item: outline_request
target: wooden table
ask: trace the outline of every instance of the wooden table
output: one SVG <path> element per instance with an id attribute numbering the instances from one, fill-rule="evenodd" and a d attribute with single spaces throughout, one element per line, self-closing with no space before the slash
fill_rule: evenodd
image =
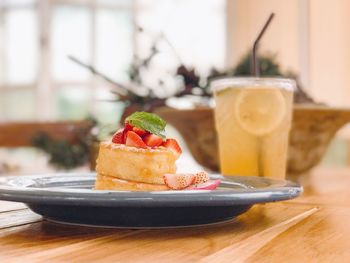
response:
<path id="1" fill-rule="evenodd" d="M 0 202 L 0 262 L 194 262 L 198 261 L 205 262 L 350 262 L 350 169 L 335 170 L 317 169 L 311 175 L 302 178 L 305 188 L 305 194 L 301 197 L 291 201 L 254 206 L 251 210 L 229 223 L 214 226 L 177 229 L 149 230 L 136 230 L 92 228 L 55 224 L 42 219 L 19 203 Z"/>

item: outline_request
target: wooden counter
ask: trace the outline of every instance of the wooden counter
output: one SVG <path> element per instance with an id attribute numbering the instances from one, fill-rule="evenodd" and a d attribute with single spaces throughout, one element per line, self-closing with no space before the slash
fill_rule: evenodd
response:
<path id="1" fill-rule="evenodd" d="M 303 196 L 297 199 L 285 202 L 257 205 L 247 212 L 231 222 L 214 226 L 185 228 L 180 229 L 138 230 L 95 228 L 81 227 L 58 224 L 46 221 L 26 208 L 23 204 L 0 201 L 0 262 L 198 262 L 350 262 L 350 169 L 316 169 L 311 175 L 301 178 L 306 188 Z"/>

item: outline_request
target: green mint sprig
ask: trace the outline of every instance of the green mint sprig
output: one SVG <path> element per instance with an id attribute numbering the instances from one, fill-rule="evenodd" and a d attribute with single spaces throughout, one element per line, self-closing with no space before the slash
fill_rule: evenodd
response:
<path id="1" fill-rule="evenodd" d="M 164 134 L 163 134 L 165 130 L 166 122 L 156 114 L 145 112 L 135 112 L 126 118 L 125 122 L 126 122 L 130 124 L 135 127 L 145 130 L 151 133 L 161 137 L 164 141 L 166 138 Z"/>

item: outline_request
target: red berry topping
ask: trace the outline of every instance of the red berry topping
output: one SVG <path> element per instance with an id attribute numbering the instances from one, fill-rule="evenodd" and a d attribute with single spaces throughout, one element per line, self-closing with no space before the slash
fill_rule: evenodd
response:
<path id="1" fill-rule="evenodd" d="M 132 131 L 134 127 L 130 124 L 127 122 L 125 122 L 124 129 L 127 131 Z"/>
<path id="2" fill-rule="evenodd" d="M 156 135 L 152 134 L 149 134 L 145 136 L 144 139 L 143 139 L 147 146 L 154 147 L 156 147 L 162 145 L 163 141 L 164 140 L 160 137 Z"/>
<path id="3" fill-rule="evenodd" d="M 128 131 L 126 136 L 126 140 L 125 145 L 128 146 L 136 147 L 141 148 L 147 148 L 147 146 L 143 141 L 141 137 L 139 135 L 132 131 Z"/>
<path id="4" fill-rule="evenodd" d="M 112 138 L 112 142 L 118 144 L 124 144 L 125 140 L 124 142 L 124 129 L 120 129 L 116 132 L 115 133 Z"/>
<path id="5" fill-rule="evenodd" d="M 168 139 L 164 142 L 163 142 L 162 146 L 163 146 L 177 154 L 181 154 L 182 152 L 181 148 L 175 139 Z"/>
<path id="6" fill-rule="evenodd" d="M 147 133 L 148 135 L 148 132 L 142 129 L 137 127 L 133 127 L 132 131 L 133 131 L 137 134 L 142 137 L 146 135 Z"/>

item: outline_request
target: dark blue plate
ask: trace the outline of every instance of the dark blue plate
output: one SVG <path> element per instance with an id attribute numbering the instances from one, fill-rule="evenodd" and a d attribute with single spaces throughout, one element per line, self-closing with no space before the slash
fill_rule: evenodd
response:
<path id="1" fill-rule="evenodd" d="M 0 179 L 0 199 L 5 200 L 25 203 L 32 210 L 49 220 L 76 224 L 133 228 L 186 226 L 208 224 L 229 220 L 246 211 L 254 204 L 292 199 L 301 194 L 303 188 L 292 182 L 280 180 L 274 180 L 260 177 L 211 175 L 211 179 L 221 179 L 221 184 L 217 190 L 168 191 L 150 192 L 110 191 L 93 190 L 95 174 L 88 173 L 84 174 L 72 174 L 66 173 L 64 174 L 6 177 Z"/>

